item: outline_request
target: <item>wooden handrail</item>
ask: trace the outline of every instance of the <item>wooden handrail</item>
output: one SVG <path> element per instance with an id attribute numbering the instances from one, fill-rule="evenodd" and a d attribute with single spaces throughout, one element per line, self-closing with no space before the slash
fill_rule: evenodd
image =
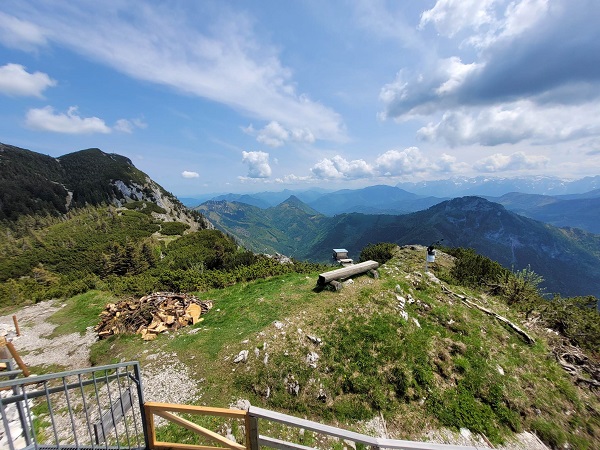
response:
<path id="1" fill-rule="evenodd" d="M 190 421 L 173 414 L 173 412 L 224 417 L 247 420 L 247 412 L 242 410 L 174 404 L 155 402 L 145 402 L 144 406 L 149 433 L 149 440 L 148 445 L 151 450 L 167 449 L 182 450 L 213 450 L 217 449 L 246 450 L 248 447 L 248 438 L 246 439 L 247 445 L 241 445 Z M 159 416 L 170 422 L 177 424 L 199 435 L 217 442 L 225 447 L 216 447 L 212 446 L 183 444 L 157 441 L 154 423 L 154 415 Z"/>
<path id="2" fill-rule="evenodd" d="M 341 439 L 347 439 L 367 446 L 373 449 L 431 450 L 477 450 L 472 446 L 460 446 L 422 442 L 378 438 L 291 416 L 273 411 L 251 406 L 248 411 L 231 409 L 161 403 L 153 402 L 146 402 L 144 406 L 149 427 L 149 446 L 150 450 L 172 449 L 177 450 L 213 450 L 225 448 L 235 450 L 258 450 L 261 446 L 265 446 L 278 449 L 292 449 L 305 450 L 311 448 L 302 445 L 280 440 L 266 436 L 259 435 L 258 426 L 258 419 L 276 422 L 293 427 L 307 430 Z M 219 416 L 245 420 L 246 440 L 246 445 L 241 445 L 196 424 L 171 413 L 178 412 L 191 414 Z M 200 435 L 213 440 L 225 447 L 219 447 L 171 443 L 156 441 L 153 415 L 157 415 L 186 428 Z"/>

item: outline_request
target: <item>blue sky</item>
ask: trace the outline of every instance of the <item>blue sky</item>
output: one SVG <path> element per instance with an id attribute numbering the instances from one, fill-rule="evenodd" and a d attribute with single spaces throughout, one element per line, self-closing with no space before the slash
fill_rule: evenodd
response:
<path id="1" fill-rule="evenodd" d="M 600 175 L 600 1 L 578 0 L 298 1 L 84 1 L 2 0 L 0 7 L 0 142 L 56 156 L 91 147 L 123 155 L 165 188 L 181 197 L 220 192 L 245 192 L 319 187 L 334 189 L 465 176 L 512 177 L 526 175 L 548 175 L 569 179 Z"/>

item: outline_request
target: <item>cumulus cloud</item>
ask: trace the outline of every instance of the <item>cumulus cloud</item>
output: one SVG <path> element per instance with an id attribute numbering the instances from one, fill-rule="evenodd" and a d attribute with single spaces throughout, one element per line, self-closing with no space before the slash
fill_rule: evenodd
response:
<path id="1" fill-rule="evenodd" d="M 464 28 L 468 28 L 479 29 L 482 25 L 492 23 L 494 19 L 491 9 L 496 0 L 438 0 L 432 9 L 424 11 L 421 16 L 419 27 L 421 29 L 425 27 L 428 23 L 432 23 L 440 34 L 451 37 Z"/>
<path id="2" fill-rule="evenodd" d="M 283 145 L 285 141 L 289 140 L 289 132 L 277 122 L 271 122 L 258 133 L 257 141 L 265 144 L 271 147 L 278 147 Z"/>
<path id="3" fill-rule="evenodd" d="M 456 158 L 444 153 L 437 161 L 428 159 L 417 147 L 411 147 L 403 150 L 392 149 L 381 154 L 372 162 L 361 160 L 347 160 L 338 154 L 332 158 L 324 158 L 310 169 L 313 176 L 318 179 L 339 180 L 367 179 L 380 177 L 387 178 L 395 178 L 418 174 L 452 173 L 466 168 L 466 164 L 457 162 Z"/>
<path id="4" fill-rule="evenodd" d="M 506 155 L 498 153 L 482 159 L 478 161 L 474 164 L 474 168 L 479 171 L 491 173 L 516 170 L 537 169 L 544 167 L 548 163 L 549 159 L 547 157 L 540 155 L 527 155 L 523 152 L 516 152 L 510 155 Z"/>
<path id="5" fill-rule="evenodd" d="M 311 181 L 313 178 L 309 176 L 297 176 L 294 174 L 290 174 L 283 177 L 279 177 L 274 179 L 274 182 L 278 184 L 289 184 L 303 182 Z"/>
<path id="6" fill-rule="evenodd" d="M 315 177 L 322 179 L 341 179 L 345 178 L 350 179 L 354 179 L 367 178 L 373 175 L 373 169 L 368 163 L 361 159 L 349 161 L 338 155 L 337 155 L 330 159 L 325 158 L 314 165 L 311 169 L 311 171 Z"/>
<path id="7" fill-rule="evenodd" d="M 385 110 L 380 114 L 381 118 L 403 119 L 418 115 L 432 114 L 438 110 L 455 106 L 459 103 L 458 98 L 467 79 L 483 67 L 478 63 L 463 63 L 459 57 L 451 57 L 439 61 L 433 66 L 418 72 L 403 70 L 398 72 L 394 81 L 383 86 L 380 92 L 379 98 L 385 105 Z"/>
<path id="8" fill-rule="evenodd" d="M 0 67 L 0 93 L 13 96 L 33 96 L 43 98 L 42 94 L 45 89 L 49 87 L 55 86 L 57 82 L 44 73 L 40 72 L 29 73 L 24 66 L 17 64 L 9 63 Z"/>
<path id="9" fill-rule="evenodd" d="M 33 23 L 19 19 L 13 16 L 0 12 L 0 43 L 7 47 L 27 51 L 35 51 L 38 47 L 46 44 L 46 38 L 42 29 Z"/>
<path id="10" fill-rule="evenodd" d="M 445 153 L 443 153 L 433 164 L 434 172 L 447 175 L 448 174 L 458 173 L 466 171 L 469 169 L 469 165 L 464 162 L 459 162 L 456 157 Z"/>
<path id="11" fill-rule="evenodd" d="M 257 141 L 273 148 L 282 146 L 289 142 L 302 142 L 311 144 L 315 142 L 315 135 L 308 129 L 303 129 L 297 128 L 289 129 L 284 127 L 283 125 L 276 121 L 271 121 L 263 128 L 257 131 L 252 124 L 242 129 L 244 133 L 254 136 L 256 136 Z"/>
<path id="12" fill-rule="evenodd" d="M 182 175 L 183 178 L 189 179 L 198 178 L 200 177 L 199 173 L 192 171 L 183 171 L 181 175 Z"/>
<path id="13" fill-rule="evenodd" d="M 438 0 L 434 6 L 422 14 L 419 28 L 424 32 L 430 25 L 447 38 L 447 48 L 454 48 L 454 55 L 423 62 L 421 66 L 400 69 L 395 78 L 381 88 L 380 99 L 384 106 L 380 114 L 381 119 L 404 120 L 419 117 L 436 118 L 418 132 L 421 138 L 443 137 L 453 145 L 472 143 L 492 145 L 558 136 L 563 139 L 576 139 L 583 134 L 598 133 L 600 119 L 597 114 L 585 119 L 585 125 L 578 127 L 564 115 L 569 125 L 569 132 L 560 132 L 554 119 L 558 106 L 571 112 L 583 106 L 586 110 L 600 98 L 600 29 L 592 18 L 600 16 L 600 3 L 596 1 L 540 0 Z M 538 120 L 533 119 L 533 113 L 538 114 Z"/>
<path id="14" fill-rule="evenodd" d="M 242 162 L 248 166 L 248 178 L 267 178 L 271 176 L 271 168 L 269 164 L 269 154 L 265 152 L 259 151 L 254 151 L 248 152 L 242 151 Z"/>
<path id="15" fill-rule="evenodd" d="M 596 102 L 578 105 L 568 105 L 540 106 L 530 101 L 521 101 L 480 109 L 463 109 L 446 112 L 438 123 L 431 122 L 417 131 L 417 137 L 430 141 L 444 140 L 451 146 L 478 144 L 492 146 L 507 143 L 513 144 L 525 140 L 531 140 L 535 143 L 545 143 L 553 141 L 565 141 L 600 134 L 600 122 L 595 112 L 597 108 Z"/>
<path id="16" fill-rule="evenodd" d="M 18 13 L 46 31 L 48 39 L 136 79 L 167 86 L 175 90 L 223 104 L 251 117 L 269 121 L 276 121 L 288 130 L 310 130 L 314 138 L 339 141 L 347 139 L 341 116 L 332 109 L 298 91 L 290 69 L 282 64 L 278 54 L 279 49 L 259 39 L 254 29 L 254 20 L 243 12 L 233 12 L 229 7 L 213 8 L 201 2 L 191 2 L 185 11 L 155 2 L 115 3 L 109 9 L 102 3 L 37 3 L 34 7 L 23 2 L 14 8 Z M 192 19 L 200 15 L 207 18 L 202 23 Z"/>
<path id="17" fill-rule="evenodd" d="M 51 106 L 47 106 L 39 109 L 31 109 L 27 112 L 26 119 L 27 126 L 35 130 L 46 131 L 69 134 L 85 134 L 102 133 L 106 134 L 112 132 L 102 119 L 95 117 L 90 117 L 84 118 L 78 115 L 76 106 L 70 107 L 66 114 L 55 112 Z"/>
<path id="18" fill-rule="evenodd" d="M 377 157 L 375 163 L 380 173 L 390 176 L 398 176 L 426 171 L 430 169 L 431 163 L 423 155 L 419 149 L 415 147 L 411 147 L 404 150 L 390 150 Z"/>

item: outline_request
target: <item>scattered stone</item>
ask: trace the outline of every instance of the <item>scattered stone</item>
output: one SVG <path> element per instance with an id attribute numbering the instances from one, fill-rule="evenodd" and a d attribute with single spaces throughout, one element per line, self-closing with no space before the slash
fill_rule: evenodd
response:
<path id="1" fill-rule="evenodd" d="M 248 411 L 251 405 L 250 401 L 245 399 L 238 399 L 233 403 L 229 405 L 230 410 L 231 409 L 236 409 Z"/>
<path id="2" fill-rule="evenodd" d="M 405 311 L 401 311 L 400 314 L 402 318 L 406 321 L 408 321 L 408 313 Z"/>
<path id="3" fill-rule="evenodd" d="M 319 356 L 318 354 L 314 352 L 310 352 L 306 357 L 306 361 L 311 368 L 316 368 L 317 366 L 317 364 L 316 364 L 319 358 Z"/>
<path id="4" fill-rule="evenodd" d="M 399 295 L 396 295 L 396 298 L 398 302 L 398 306 L 400 309 L 404 309 L 406 303 L 406 299 L 403 297 Z"/>
<path id="5" fill-rule="evenodd" d="M 254 353 L 257 359 L 260 355 L 260 350 L 256 347 L 255 346 Z"/>
<path id="6" fill-rule="evenodd" d="M 498 372 L 501 375 L 505 375 L 504 369 L 499 365 L 498 364 L 496 368 Z"/>
<path id="7" fill-rule="evenodd" d="M 294 375 L 290 375 L 284 379 L 284 383 L 286 387 L 286 389 L 289 394 L 296 395 L 296 396 L 299 394 L 300 386 L 297 380 L 296 381 Z"/>
<path id="8" fill-rule="evenodd" d="M 327 395 L 325 391 L 322 387 L 320 387 L 317 399 L 325 403 L 327 400 Z"/>
<path id="9" fill-rule="evenodd" d="M 248 350 L 243 350 L 239 352 L 239 353 L 235 358 L 233 361 L 235 363 L 246 362 L 249 354 Z"/>
<path id="10" fill-rule="evenodd" d="M 315 336 L 310 335 L 306 335 L 307 339 L 314 343 L 314 344 L 319 345 L 322 343 L 322 340 L 319 338 Z"/>
<path id="11" fill-rule="evenodd" d="M 279 330 L 281 330 L 284 326 L 284 324 L 282 322 L 276 321 L 274 323 L 275 328 Z"/>
<path id="12" fill-rule="evenodd" d="M 421 326 L 417 318 L 412 318 L 413 321 L 418 328 L 421 328 Z"/>

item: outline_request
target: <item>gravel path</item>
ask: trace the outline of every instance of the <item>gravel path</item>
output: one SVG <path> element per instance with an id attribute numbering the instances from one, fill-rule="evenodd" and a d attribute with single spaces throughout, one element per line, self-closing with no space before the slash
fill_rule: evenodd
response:
<path id="1" fill-rule="evenodd" d="M 74 333 L 53 338 L 48 338 L 56 326 L 48 322 L 47 318 L 63 307 L 63 303 L 56 301 L 45 301 L 34 305 L 25 307 L 16 313 L 20 330 L 22 336 L 16 336 L 12 315 L 0 316 L 0 336 L 4 336 L 12 342 L 26 365 L 30 367 L 56 364 L 68 370 L 72 370 L 90 367 L 89 355 L 91 345 L 98 339 L 91 326 L 84 335 Z M 157 353 L 145 358 L 146 362 L 142 368 L 144 392 L 145 399 L 174 403 L 186 403 L 199 397 L 190 393 L 196 392 L 197 382 L 190 377 L 188 368 L 178 359 L 176 354 L 163 354 Z M 174 385 L 182 389 L 173 389 Z"/>
<path id="2" fill-rule="evenodd" d="M 16 336 L 12 315 L 0 316 L 0 335 L 3 335 L 12 342 L 27 366 L 35 366 L 56 364 L 71 369 L 77 369 L 89 367 L 89 350 L 92 343 L 96 341 L 96 335 L 92 329 L 88 329 L 84 335 L 74 333 L 50 339 L 48 337 L 57 326 L 45 320 L 63 306 L 60 302 L 46 301 L 22 309 L 16 313 L 20 330 L 22 336 Z"/>

